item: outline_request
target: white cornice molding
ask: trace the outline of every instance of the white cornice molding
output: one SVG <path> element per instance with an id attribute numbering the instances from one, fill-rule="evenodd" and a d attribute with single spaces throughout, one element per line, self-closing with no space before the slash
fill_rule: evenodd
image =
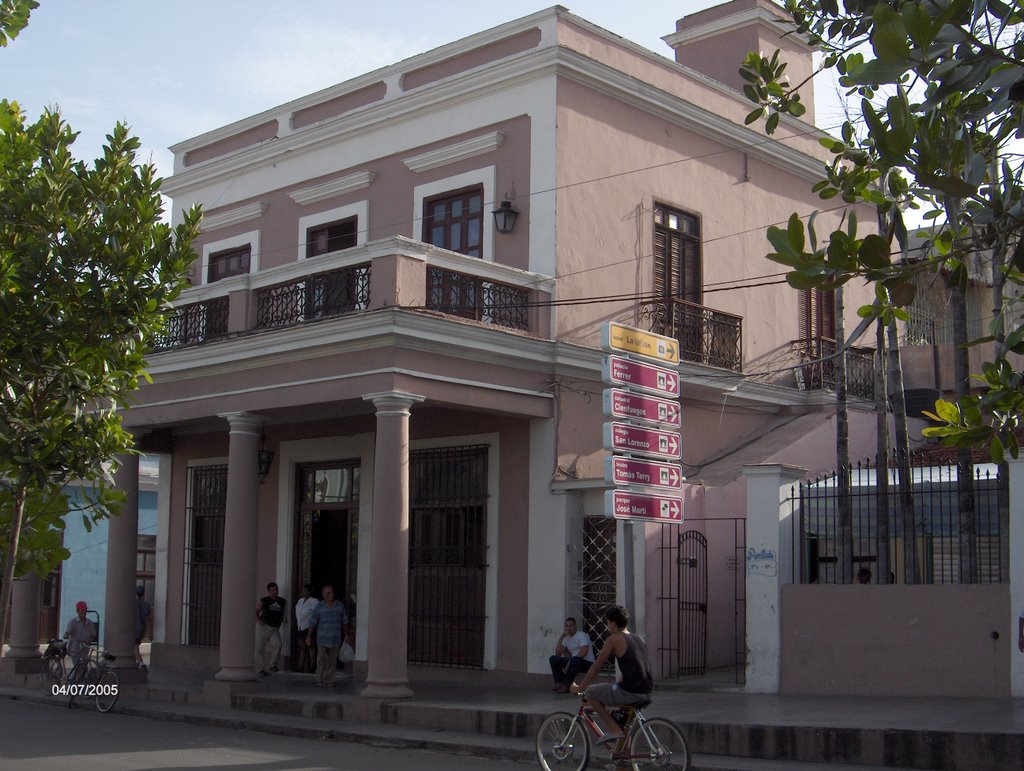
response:
<path id="1" fill-rule="evenodd" d="M 288 193 L 289 197 L 298 204 L 303 205 L 317 202 L 369 187 L 377 177 L 377 171 L 365 170 L 316 185 L 294 190 Z"/>
<path id="2" fill-rule="evenodd" d="M 465 140 L 443 147 L 403 159 L 404 165 L 413 172 L 421 172 L 444 166 L 462 160 L 485 154 L 496 150 L 501 144 L 505 136 L 501 131 L 495 131 Z"/>
<path id="3" fill-rule="evenodd" d="M 785 15 L 774 13 L 768 8 L 759 6 L 700 24 L 696 24 L 691 28 L 680 30 L 660 38 L 674 49 L 684 45 L 733 31 L 757 22 L 763 23 L 773 28 L 781 26 L 788 27 L 782 32 L 794 32 L 795 25 L 791 18 Z M 805 37 L 794 33 L 788 36 L 788 39 L 796 40 L 808 51 L 816 50 Z"/>
<path id="4" fill-rule="evenodd" d="M 207 232 L 258 218 L 266 212 L 268 205 L 260 201 L 213 215 L 204 216 L 201 225 L 202 232 Z"/>
<path id="5" fill-rule="evenodd" d="M 565 48 L 543 48 L 532 50 L 468 74 L 440 81 L 428 89 L 417 91 L 394 101 L 372 106 L 342 121 L 328 122 L 225 158 L 220 161 L 180 173 L 164 181 L 161 192 L 172 197 L 191 188 L 235 177 L 248 168 L 274 163 L 290 153 L 293 157 L 335 142 L 373 132 L 383 122 L 393 123 L 404 118 L 448 109 L 451 105 L 506 91 L 513 85 L 559 75 L 564 75 L 680 125 L 686 126 L 737 149 L 746 151 L 777 168 L 793 172 L 814 182 L 821 178 L 823 161 L 783 145 L 781 140 L 768 140 L 760 133 L 696 106 L 685 100 Z M 657 65 L 676 70 L 742 105 L 747 105 L 742 95 L 669 60 L 650 54 Z M 827 134 L 803 122 L 785 118 L 782 123 L 799 132 L 812 131 L 809 142 Z"/>

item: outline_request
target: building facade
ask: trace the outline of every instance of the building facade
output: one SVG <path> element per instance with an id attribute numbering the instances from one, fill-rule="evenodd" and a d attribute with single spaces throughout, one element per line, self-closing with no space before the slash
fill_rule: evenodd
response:
<path id="1" fill-rule="evenodd" d="M 163 186 L 176 212 L 200 203 L 206 212 L 192 278 L 149 365 L 152 378 L 123 418 L 144 451 L 160 454 L 153 662 L 206 667 L 222 680 L 253 679 L 252 608 L 271 579 L 291 601 L 304 583 L 333 584 L 354 618 L 356 667 L 372 697 L 408 695 L 410 672 L 459 669 L 518 675 L 544 672 L 566 614 L 597 632 L 599 607 L 614 601 L 631 606 L 657 657 L 660 676 L 734 663 L 741 651 L 744 464 L 780 460 L 820 470 L 834 466 L 835 412 L 825 369 L 832 297 L 792 291 L 765 256 L 767 226 L 820 207 L 810 190 L 825 158 L 812 124 L 785 118 L 772 139 L 743 122 L 750 109 L 733 74 L 748 49 L 783 47 L 809 72 L 811 51 L 786 32 L 781 10 L 764 0 L 740 0 L 681 20 L 668 40 L 678 61 L 652 53 L 557 7 L 513 21 L 175 145 L 175 173 Z M 680 341 L 686 525 L 626 525 L 604 516 L 600 331 L 611 320 L 674 336 Z M 871 446 L 874 419 L 870 400 L 853 398 L 852 451 Z M 698 664 L 682 654 L 685 634 L 704 624 Z M 511 232 L 491 212 L 517 211 Z M 678 566 L 698 564 L 705 574 L 697 579 Z M 679 555 L 703 539 L 699 558 Z M 694 586 L 700 619 L 690 617 Z M 853 289 L 846 308 L 864 304 Z"/>

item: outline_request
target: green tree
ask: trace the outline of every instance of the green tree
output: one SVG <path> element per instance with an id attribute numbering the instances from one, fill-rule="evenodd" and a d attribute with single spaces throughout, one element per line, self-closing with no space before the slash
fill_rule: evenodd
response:
<path id="1" fill-rule="evenodd" d="M 790 267 L 788 279 L 793 287 L 837 287 L 858 276 L 875 283 L 877 302 L 859 310 L 862 316 L 878 316 L 885 324 L 902 317 L 913 296 L 912 273 L 943 270 L 950 285 L 964 286 L 968 280 L 967 257 L 990 252 L 1001 282 L 1024 284 L 1024 193 L 1021 158 L 1013 145 L 1024 132 L 1024 7 L 1021 0 L 843 0 L 785 0 L 799 33 L 807 36 L 823 51 L 822 67 L 835 70 L 848 98 L 859 102 L 859 121 L 846 120 L 836 136 L 820 140 L 834 157 L 814 190 L 823 198 L 875 205 L 879 210 L 880 231 L 862 234 L 852 213 L 837 230 L 819 239 L 812 217 L 805 225 L 794 213 L 785 229 L 770 228 L 771 259 Z M 1006 302 L 993 324 L 993 337 L 999 341 L 994 359 L 982 366 L 980 392 L 937 404 L 936 412 L 943 424 L 927 431 L 952 447 L 987 444 L 995 461 L 1018 451 L 1016 434 L 1024 407 L 1024 376 L 1006 359 L 1007 352 L 1024 353 L 1024 325 Z M 741 67 L 747 96 L 759 106 L 748 116 L 748 124 L 766 117 L 766 131 L 774 133 L 783 114 L 799 117 L 805 110 L 795 86 L 789 83 L 780 57 L 751 52 Z M 908 233 L 902 211 L 918 207 L 933 222 L 923 259 L 907 259 Z"/>
<path id="2" fill-rule="evenodd" d="M 198 232 L 199 210 L 187 212 L 181 225 L 173 227 L 161 221 L 162 205 L 154 166 L 136 162 L 140 142 L 120 123 L 107 138 L 102 157 L 90 165 L 75 159 L 70 151 L 76 135 L 56 111 L 47 110 L 37 122 L 28 124 L 16 104 L 0 100 L 0 336 L 0 549 L 4 554 L 0 615 L 0 640 L 6 632 L 12 579 L 31 570 L 43 575 L 66 555 L 59 543 L 69 502 L 63 491 L 68 483 L 79 479 L 83 495 L 72 505 L 81 509 L 87 524 L 117 511 L 118 498 L 107 482 L 117 455 L 133 451 L 133 437 L 123 427 L 118 412 L 145 374 L 145 354 L 170 305 L 185 284 L 185 275 L 195 256 L 190 245 Z"/>
<path id="3" fill-rule="evenodd" d="M 35 0 L 0 0 L 0 47 L 5 47 L 9 40 L 14 39 L 27 24 L 31 13 L 40 4 Z"/>

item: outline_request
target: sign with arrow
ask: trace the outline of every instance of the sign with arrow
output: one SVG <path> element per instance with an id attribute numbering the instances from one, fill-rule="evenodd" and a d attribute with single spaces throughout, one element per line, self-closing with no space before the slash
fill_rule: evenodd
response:
<path id="1" fill-rule="evenodd" d="M 614 351 L 620 351 L 645 357 L 660 362 L 674 365 L 679 363 L 679 344 L 676 339 L 637 329 L 613 322 L 609 322 L 602 329 L 602 349 Z"/>
<path id="2" fill-rule="evenodd" d="M 678 402 L 645 396 L 618 389 L 604 389 L 603 394 L 603 404 L 604 414 L 609 417 L 653 423 L 666 428 L 681 428 L 681 411 Z"/>
<path id="3" fill-rule="evenodd" d="M 680 383 L 679 374 L 675 371 L 656 366 L 633 361 L 619 356 L 612 355 L 604 358 L 602 370 L 603 382 L 608 385 L 619 386 L 645 391 L 663 397 L 678 398 L 680 394 Z"/>
<path id="4" fill-rule="evenodd" d="M 685 478 L 680 465 L 647 460 L 613 456 L 605 459 L 605 481 L 611 484 L 622 486 L 640 486 L 661 488 L 681 492 Z"/>
<path id="5" fill-rule="evenodd" d="M 615 518 L 624 519 L 640 519 L 671 522 L 681 522 L 683 518 L 683 502 L 680 497 L 649 495 L 625 491 L 615 490 L 605 492 L 605 507 Z"/>
<path id="6" fill-rule="evenodd" d="M 613 422 L 604 424 L 604 448 L 611 451 L 646 455 L 675 460 L 681 459 L 681 441 L 679 433 L 634 427 L 624 423 Z"/>

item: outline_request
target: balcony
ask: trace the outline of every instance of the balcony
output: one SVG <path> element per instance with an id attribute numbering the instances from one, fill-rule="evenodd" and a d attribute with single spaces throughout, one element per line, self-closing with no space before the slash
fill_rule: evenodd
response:
<path id="1" fill-rule="evenodd" d="M 802 390 L 823 390 L 836 391 L 836 361 L 835 356 L 837 349 L 835 340 L 828 338 L 814 338 L 809 340 L 793 341 L 793 349 L 800 360 L 807 363 L 795 369 L 798 387 Z M 850 347 L 846 355 L 847 391 L 849 395 L 868 400 L 874 400 L 874 365 L 875 353 L 874 349 Z"/>
<path id="2" fill-rule="evenodd" d="M 550 336 L 550 311 L 546 305 L 554 289 L 553 278 L 442 250 L 412 239 L 394 237 L 325 255 L 185 290 L 169 316 L 167 326 L 153 346 L 159 352 L 238 336 L 261 333 L 392 307 L 439 313 L 542 338 Z"/>
<path id="3" fill-rule="evenodd" d="M 642 315 L 649 318 L 652 331 L 677 339 L 680 345 L 680 359 L 710 366 L 741 372 L 743 364 L 742 353 L 742 317 L 736 316 L 675 298 L 644 303 L 645 308 Z"/>

